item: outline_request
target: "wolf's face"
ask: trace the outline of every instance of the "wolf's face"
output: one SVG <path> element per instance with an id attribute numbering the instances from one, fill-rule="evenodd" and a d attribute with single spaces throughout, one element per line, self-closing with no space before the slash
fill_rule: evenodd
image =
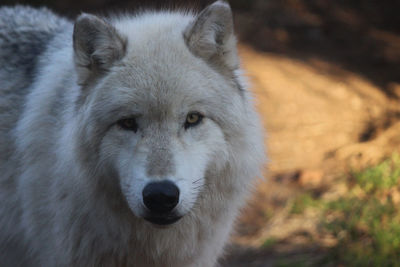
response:
<path id="1" fill-rule="evenodd" d="M 103 84 L 97 88 L 98 94 L 95 103 L 99 104 L 100 109 L 95 111 L 97 117 L 110 119 L 105 124 L 109 126 L 100 144 L 100 153 L 117 171 L 122 191 L 130 207 L 137 216 L 145 218 L 155 223 L 164 224 L 171 223 L 188 212 L 195 202 L 205 183 L 206 172 L 213 162 L 226 163 L 227 145 L 220 123 L 213 113 L 220 104 L 215 100 L 220 98 L 218 94 L 218 82 L 209 81 L 202 73 L 193 69 L 193 63 L 188 64 L 180 58 L 170 58 L 165 70 L 154 72 L 161 56 L 153 54 L 154 62 L 146 63 L 146 57 L 135 56 L 136 62 L 127 64 L 132 60 L 128 57 L 115 71 L 108 75 Z M 207 72 L 207 67 L 199 64 L 198 69 Z M 130 73 L 131 77 L 127 77 L 125 73 Z"/>
<path id="2" fill-rule="evenodd" d="M 116 22 L 114 27 L 94 16 L 82 15 L 75 25 L 74 38 L 75 60 L 82 89 L 88 91 L 82 94 L 82 108 L 90 110 L 89 115 L 82 119 L 87 121 L 88 128 L 83 131 L 88 136 L 99 136 L 95 150 L 97 163 L 117 177 L 124 198 L 135 215 L 156 224 L 165 225 L 175 222 L 190 211 L 201 193 L 207 187 L 209 173 L 225 166 L 228 160 L 229 148 L 226 132 L 240 125 L 233 111 L 240 111 L 241 101 L 240 91 L 232 76 L 237 64 L 230 9 L 226 3 L 217 2 L 206 9 L 195 20 L 185 17 L 188 25 L 179 25 L 183 18 L 169 17 L 170 25 L 162 25 L 152 22 L 158 18 L 148 15 L 138 26 L 134 24 L 124 28 L 122 22 Z M 228 107 L 233 104 L 236 108 Z"/>

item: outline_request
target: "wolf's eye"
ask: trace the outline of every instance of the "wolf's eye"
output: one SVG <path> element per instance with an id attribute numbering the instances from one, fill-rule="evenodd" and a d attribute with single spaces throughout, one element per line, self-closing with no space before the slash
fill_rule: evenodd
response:
<path id="1" fill-rule="evenodd" d="M 136 132 L 138 127 L 135 119 L 133 118 L 128 118 L 126 119 L 122 119 L 117 122 L 117 123 L 122 129 L 127 130 L 133 131 Z"/>
<path id="2" fill-rule="evenodd" d="M 202 120 L 203 119 L 203 115 L 202 115 L 198 112 L 192 112 L 187 115 L 185 125 L 184 124 L 185 129 L 198 125 Z"/>

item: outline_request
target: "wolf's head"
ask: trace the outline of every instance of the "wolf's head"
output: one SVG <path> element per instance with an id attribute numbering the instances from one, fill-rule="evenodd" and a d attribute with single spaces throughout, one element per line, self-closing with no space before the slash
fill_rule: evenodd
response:
<path id="1" fill-rule="evenodd" d="M 173 223 L 192 210 L 200 195 L 218 179 L 218 173 L 227 168 L 229 162 L 243 152 L 246 158 L 248 148 L 245 142 L 247 128 L 255 127 L 249 119 L 249 106 L 245 92 L 237 78 L 238 63 L 231 11 L 227 3 L 219 1 L 208 7 L 195 17 L 178 13 L 147 13 L 138 17 L 122 18 L 109 22 L 92 15 L 83 14 L 77 19 L 74 30 L 74 61 L 82 91 L 77 100 L 77 117 L 80 123 L 80 151 L 83 162 L 94 162 L 108 180 L 105 184 L 118 184 L 124 198 L 135 215 L 156 224 L 164 225 Z"/>

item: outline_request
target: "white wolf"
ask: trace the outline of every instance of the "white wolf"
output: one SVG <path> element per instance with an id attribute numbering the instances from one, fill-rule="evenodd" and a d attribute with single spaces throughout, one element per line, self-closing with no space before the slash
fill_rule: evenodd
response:
<path id="1" fill-rule="evenodd" d="M 215 266 L 231 231 L 233 222 L 253 180 L 257 176 L 264 159 L 262 129 L 249 93 L 241 81 L 230 6 L 219 0 L 196 15 L 186 12 L 148 12 L 133 16 L 126 15 L 109 19 L 86 14 L 80 15 L 74 24 L 46 10 L 18 6 L 0 8 L 0 266 Z"/>

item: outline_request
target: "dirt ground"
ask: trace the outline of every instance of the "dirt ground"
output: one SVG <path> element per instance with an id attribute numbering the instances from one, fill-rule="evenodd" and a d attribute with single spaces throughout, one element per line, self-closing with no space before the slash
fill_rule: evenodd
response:
<path id="1" fill-rule="evenodd" d="M 324 197 L 340 192 L 341 186 L 336 182 L 336 178 L 350 169 L 361 168 L 379 161 L 400 145 L 400 107 L 397 99 L 388 96 L 376 85 L 365 77 L 317 59 L 307 62 L 276 54 L 257 51 L 250 47 L 242 45 L 240 51 L 249 80 L 251 81 L 257 107 L 263 119 L 267 134 L 265 140 L 270 161 L 265 170 L 265 176 L 259 181 L 254 194 L 238 223 L 237 232 L 232 239 L 232 244 L 223 266 L 276 266 L 280 260 L 301 258 L 318 259 L 325 249 L 335 244 L 335 238 L 318 233 L 317 214 L 289 215 L 288 207 L 295 196 L 307 190 L 315 192 Z M 276 244 L 260 249 L 267 240 L 281 240 Z M 400 93 L 400 84 L 396 85 Z"/>
<path id="2" fill-rule="evenodd" d="M 400 148 L 400 26 L 400 17 L 393 12 L 399 5 L 398 1 L 381 2 L 377 1 L 335 1 L 273 0 L 269 1 L 255 0 L 244 3 L 244 1 L 232 1 L 240 11 L 234 15 L 241 44 L 240 52 L 247 75 L 251 83 L 258 109 L 263 119 L 267 134 L 265 140 L 270 161 L 266 166 L 263 178 L 259 180 L 254 193 L 237 224 L 237 229 L 222 266 L 299 266 L 293 263 L 300 259 L 311 265 L 319 260 L 328 249 L 337 244 L 337 238 L 322 232 L 318 223 L 320 215 L 310 211 L 295 215 L 290 212 L 294 199 L 305 192 L 310 192 L 319 199 L 332 199 L 347 192 L 341 179 L 344 173 L 376 163 Z"/>

